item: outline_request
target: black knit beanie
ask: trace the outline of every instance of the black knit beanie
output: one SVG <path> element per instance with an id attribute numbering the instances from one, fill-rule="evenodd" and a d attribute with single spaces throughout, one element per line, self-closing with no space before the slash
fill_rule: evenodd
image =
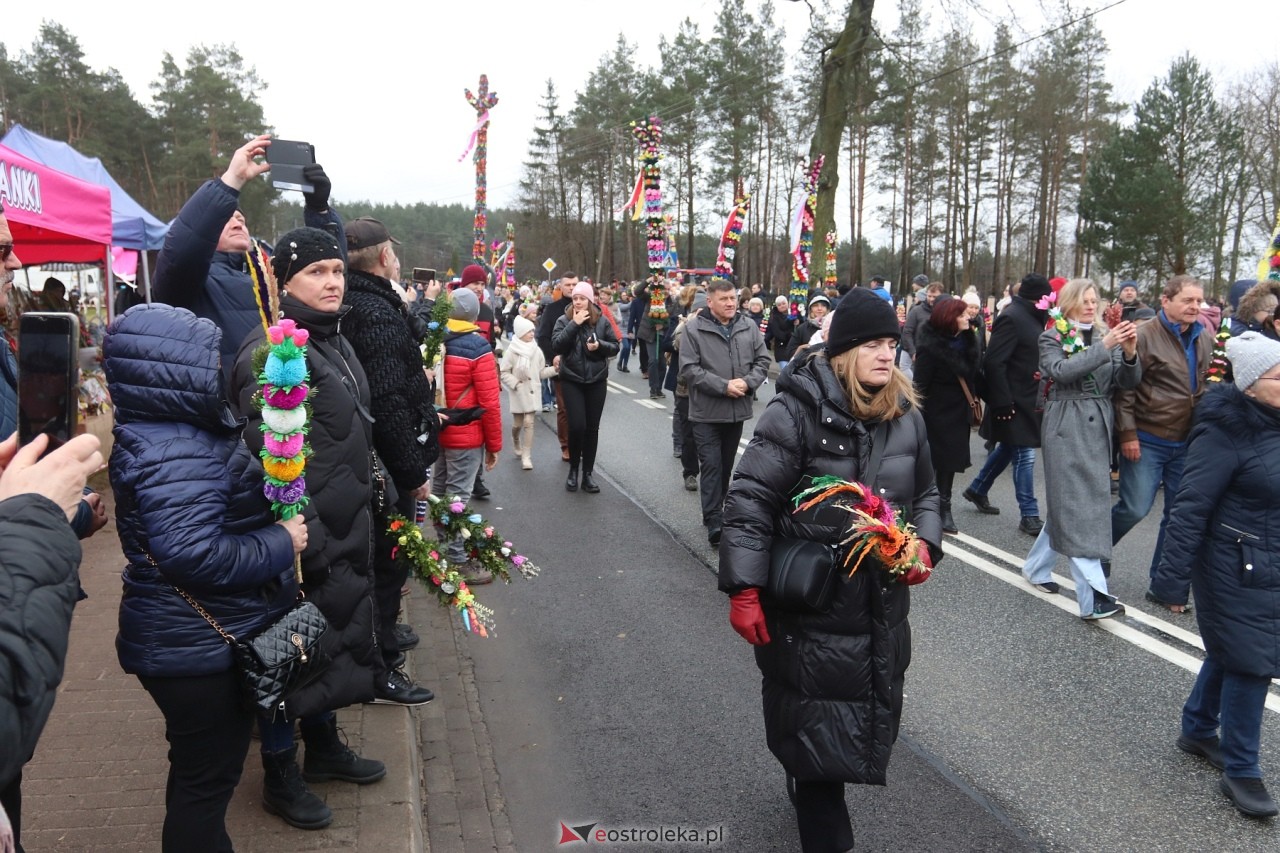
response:
<path id="1" fill-rule="evenodd" d="M 881 297 L 864 288 L 856 288 L 849 291 L 839 302 L 826 334 L 826 349 L 829 356 L 838 355 L 868 341 L 884 338 L 901 339 L 901 330 L 895 310 Z"/>
<path id="2" fill-rule="evenodd" d="M 326 231 L 309 227 L 303 227 L 290 231 L 278 238 L 272 260 L 272 267 L 279 286 L 284 287 L 290 278 L 313 263 L 324 260 L 344 259 L 336 239 Z"/>
<path id="3" fill-rule="evenodd" d="M 1017 296 L 1033 303 L 1052 292 L 1052 287 L 1047 277 L 1038 273 L 1029 273 L 1022 279 Z"/>

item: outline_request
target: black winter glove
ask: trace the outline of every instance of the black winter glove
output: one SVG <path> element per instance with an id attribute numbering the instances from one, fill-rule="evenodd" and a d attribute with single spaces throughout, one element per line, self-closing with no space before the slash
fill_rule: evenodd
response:
<path id="1" fill-rule="evenodd" d="M 328 211 L 328 206 L 331 190 L 331 182 L 320 164 L 313 163 L 303 167 L 303 176 L 307 183 L 313 186 L 313 191 L 309 193 L 304 193 L 306 207 L 318 213 L 324 213 Z"/>

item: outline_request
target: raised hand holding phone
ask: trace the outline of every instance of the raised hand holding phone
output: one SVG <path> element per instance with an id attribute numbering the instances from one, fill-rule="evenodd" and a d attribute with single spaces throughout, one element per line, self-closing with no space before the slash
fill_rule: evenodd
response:
<path id="1" fill-rule="evenodd" d="M 70 521 L 78 510 L 87 478 L 104 466 L 98 437 L 87 434 L 78 436 L 40 459 L 47 446 L 48 436 L 42 433 L 34 438 L 29 444 L 19 447 L 16 434 L 0 443 L 0 465 L 4 466 L 0 478 L 0 500 L 31 493 L 42 495 L 60 506 Z"/>

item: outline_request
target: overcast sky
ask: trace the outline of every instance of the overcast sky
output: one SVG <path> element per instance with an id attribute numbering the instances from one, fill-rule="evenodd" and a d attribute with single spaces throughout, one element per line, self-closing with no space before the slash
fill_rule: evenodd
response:
<path id="1" fill-rule="evenodd" d="M 233 43 L 268 85 L 259 98 L 279 137 L 311 141 L 333 181 L 335 198 L 398 202 L 473 203 L 473 166 L 458 160 L 477 116 L 462 96 L 486 72 L 499 99 L 489 131 L 489 204 L 500 207 L 513 202 L 546 79 L 554 79 L 564 111 L 572 106 L 573 95 L 623 31 L 637 48 L 640 65 L 656 65 L 658 35 L 673 36 L 683 17 L 691 17 L 708 37 L 721 0 L 646 0 L 642 3 L 601 0 L 461 3 L 438 0 L 403 5 L 399 11 L 379 3 L 239 4 L 187 5 L 139 0 L 111 8 L 82 0 L 44 0 L 38 3 L 6 3 L 0 32 L 11 57 L 31 47 L 43 18 L 59 22 L 78 38 L 91 68 L 119 70 L 139 100 L 147 104 L 166 50 L 182 61 L 192 44 Z M 1118 100 L 1133 101 L 1180 53 L 1191 51 L 1221 82 L 1276 59 L 1262 30 L 1270 23 L 1258 0 L 1217 0 L 1196 17 L 1176 11 L 1170 0 L 1126 0 L 1096 17 L 1112 51 L 1107 63 Z M 1046 16 L 1037 0 L 983 0 L 989 21 L 1016 10 L 1015 29 L 1030 36 L 1046 28 Z M 776 19 L 796 49 L 808 23 L 806 4 L 777 0 Z M 886 33 L 894 27 L 897 3 L 880 0 L 875 18 Z M 950 9 L 967 9 L 965 3 L 925 3 L 938 26 Z M 1115 0 L 1086 0 L 1079 8 L 1099 10 Z M 975 34 L 986 45 L 986 30 L 977 24 Z"/>

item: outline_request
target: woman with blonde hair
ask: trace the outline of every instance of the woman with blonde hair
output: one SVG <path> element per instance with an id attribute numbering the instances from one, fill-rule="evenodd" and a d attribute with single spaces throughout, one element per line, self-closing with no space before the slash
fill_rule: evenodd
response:
<path id="1" fill-rule="evenodd" d="M 912 383 L 893 363 L 901 331 L 893 308 L 866 288 L 847 293 L 822 345 L 808 348 L 778 379 L 778 387 L 739 463 L 724 508 L 718 588 L 730 595 L 730 623 L 755 649 L 762 676 L 767 745 L 785 769 L 804 851 L 846 851 L 855 844 L 844 796 L 844 783 L 883 785 L 902 710 L 905 671 L 910 660 L 909 585 L 927 577 L 927 571 L 911 572 L 899 580 L 867 562 L 847 579 L 842 571 L 830 608 L 821 613 L 788 611 L 766 594 L 772 551 L 784 537 L 839 545 L 846 532 L 849 515 L 826 507 L 793 514 L 790 498 L 814 478 L 831 475 L 869 485 L 879 497 L 904 510 L 921 538 L 920 560 L 928 567 L 941 558 L 941 522 L 926 430 Z"/>
<path id="2" fill-rule="evenodd" d="M 1058 555 L 1068 556 L 1082 619 L 1096 620 L 1124 613 L 1124 608 L 1110 595 L 1101 561 L 1111 559 L 1110 447 L 1113 437 L 1112 390 L 1135 388 L 1141 379 L 1141 366 L 1137 358 L 1136 326 L 1126 321 L 1109 330 L 1099 322 L 1097 286 L 1089 279 L 1072 279 L 1059 292 L 1051 326 L 1039 337 L 1040 371 L 1051 381 L 1041 426 L 1048 517 L 1021 570 L 1029 582 L 1044 592 L 1056 593 L 1059 585 L 1050 578 Z"/>

